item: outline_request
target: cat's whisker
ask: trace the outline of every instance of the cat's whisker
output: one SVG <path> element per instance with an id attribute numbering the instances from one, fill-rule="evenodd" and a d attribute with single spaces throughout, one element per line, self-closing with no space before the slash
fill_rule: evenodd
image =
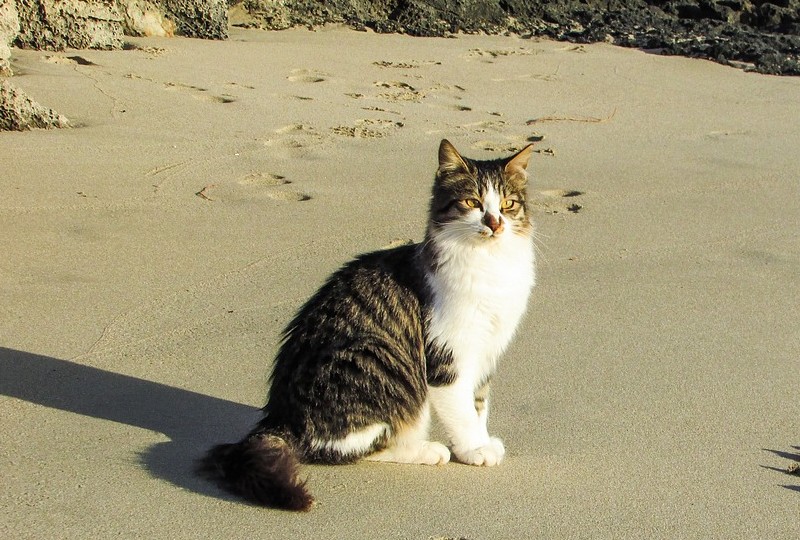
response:
<path id="1" fill-rule="evenodd" d="M 550 239 L 550 236 L 534 229 L 530 232 L 533 242 L 533 247 L 538 259 L 541 258 L 542 262 L 546 264 L 550 264 L 545 252 L 549 247 L 546 241 Z"/>
<path id="2" fill-rule="evenodd" d="M 550 239 L 551 237 L 548 235 L 535 230 L 530 233 L 534 243 L 538 243 L 545 244 L 545 241 Z"/>
<path id="3" fill-rule="evenodd" d="M 537 258 L 541 259 L 542 262 L 549 265 L 549 260 L 543 248 L 547 246 L 545 244 L 541 244 L 534 242 L 533 247 L 536 254 Z"/>

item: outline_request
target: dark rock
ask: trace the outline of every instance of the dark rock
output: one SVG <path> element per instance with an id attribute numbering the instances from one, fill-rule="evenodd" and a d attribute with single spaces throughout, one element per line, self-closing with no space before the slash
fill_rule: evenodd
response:
<path id="1" fill-rule="evenodd" d="M 212 39 L 226 39 L 228 35 L 228 4 L 226 0 L 162 0 L 159 2 L 163 7 L 167 16 L 174 22 L 178 34 L 190 37 Z"/>
<path id="2" fill-rule="evenodd" d="M 508 0 L 247 0 L 233 3 L 250 18 L 242 25 L 275 29 L 298 25 L 313 26 L 329 23 L 347 23 L 356 28 L 371 28 L 379 32 L 399 32 L 422 36 L 446 36 L 457 32 L 474 33 L 499 33 L 512 32 L 525 36 L 540 36 L 581 43 L 608 41 L 624 46 L 660 51 L 664 54 L 682 55 L 705 58 L 766 73 L 800 75 L 800 0 L 778 0 L 771 2 L 743 0 L 556 0 L 552 1 Z"/>

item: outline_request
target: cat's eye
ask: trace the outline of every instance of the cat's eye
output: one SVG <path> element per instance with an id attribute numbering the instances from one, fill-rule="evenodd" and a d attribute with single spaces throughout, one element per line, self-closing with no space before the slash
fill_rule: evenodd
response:
<path id="1" fill-rule="evenodd" d="M 504 199 L 501 204 L 502 211 L 503 210 L 510 210 L 514 208 L 519 204 L 517 200 L 511 199 Z"/>
<path id="2" fill-rule="evenodd" d="M 480 201 L 476 199 L 465 199 L 464 202 L 465 205 L 470 208 L 476 208 L 480 209 L 482 206 Z"/>

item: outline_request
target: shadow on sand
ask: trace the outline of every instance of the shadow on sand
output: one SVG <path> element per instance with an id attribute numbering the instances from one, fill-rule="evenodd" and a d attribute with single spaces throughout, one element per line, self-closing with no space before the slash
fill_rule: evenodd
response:
<path id="1" fill-rule="evenodd" d="M 788 452 L 780 450 L 770 449 L 763 449 L 766 451 L 770 452 L 779 457 L 786 459 L 791 460 L 796 464 L 800 464 L 800 453 L 794 452 Z M 798 473 L 789 471 L 795 471 L 798 469 L 789 467 L 785 468 L 781 468 L 770 466 L 761 466 L 764 468 L 774 471 L 789 474 L 796 477 Z M 800 493 L 800 485 L 791 485 L 785 484 L 781 486 L 793 492 Z M 793 446 L 792 448 L 796 451 L 800 451 L 800 446 Z"/>
<path id="2" fill-rule="evenodd" d="M 163 433 L 171 441 L 155 444 L 140 455 L 140 462 L 153 476 L 164 479 L 182 488 L 207 495 L 226 498 L 217 488 L 193 474 L 194 461 L 214 443 L 238 440 L 260 418 L 257 408 L 153 382 L 53 358 L 0 347 L 0 394 L 53 408 L 99 419 L 108 420 Z"/>

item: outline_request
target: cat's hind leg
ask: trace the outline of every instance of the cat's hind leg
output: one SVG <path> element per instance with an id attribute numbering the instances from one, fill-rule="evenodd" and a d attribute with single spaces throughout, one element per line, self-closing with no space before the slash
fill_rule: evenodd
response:
<path id="1" fill-rule="evenodd" d="M 427 440 L 430 422 L 430 408 L 426 402 L 419 417 L 412 423 L 405 426 L 390 437 L 385 448 L 365 457 L 366 460 L 399 463 L 433 465 L 442 465 L 448 463 L 450 459 L 450 451 L 446 446 L 440 443 Z"/>

